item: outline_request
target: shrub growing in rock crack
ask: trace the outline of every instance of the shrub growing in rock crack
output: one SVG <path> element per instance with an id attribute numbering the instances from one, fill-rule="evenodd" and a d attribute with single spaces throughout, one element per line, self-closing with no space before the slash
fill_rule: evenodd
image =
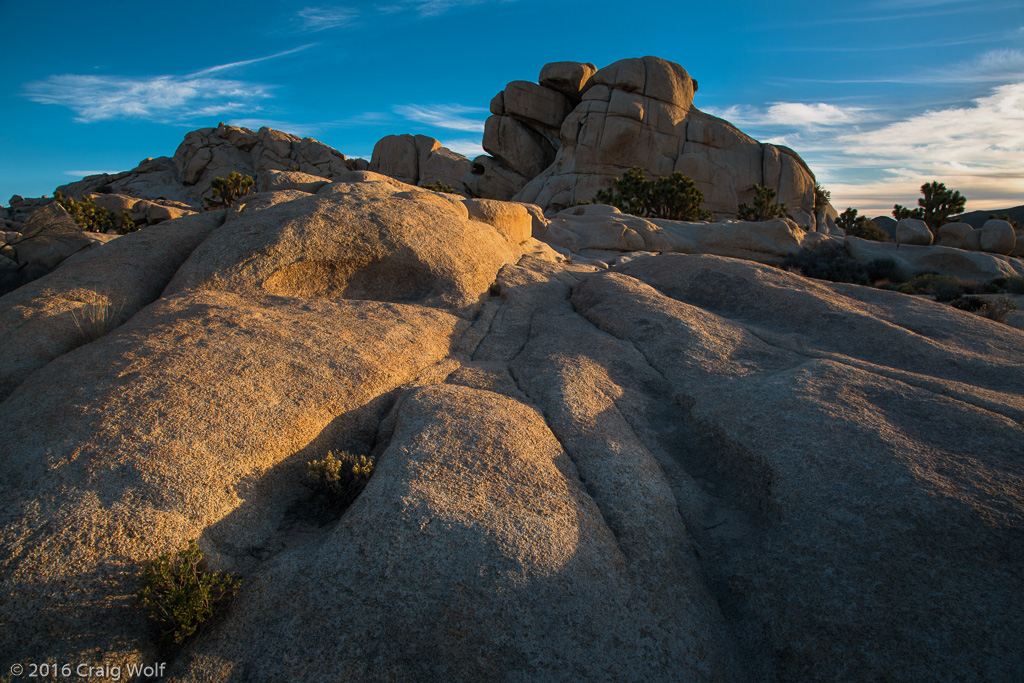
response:
<path id="1" fill-rule="evenodd" d="M 161 555 L 146 566 L 137 598 L 159 631 L 159 639 L 165 645 L 180 645 L 197 633 L 199 629 L 230 601 L 241 585 L 241 580 L 224 573 L 209 571 L 202 552 L 195 542 L 191 540 L 186 548 L 174 554 L 168 553 Z"/>
<path id="2" fill-rule="evenodd" d="M 644 217 L 686 221 L 701 220 L 712 220 L 712 213 L 702 207 L 704 199 L 702 192 L 698 189 L 692 179 L 677 171 L 668 176 L 647 181 L 642 168 L 634 167 L 626 171 L 621 178 L 616 178 L 613 182 L 613 186 L 597 192 L 594 198 L 594 203 L 613 205 L 624 213 Z"/>
<path id="3" fill-rule="evenodd" d="M 896 263 L 887 259 L 878 259 L 867 265 L 862 265 L 851 258 L 844 247 L 839 245 L 822 244 L 813 249 L 800 251 L 786 258 L 782 265 L 784 269 L 801 274 L 807 277 L 835 282 L 872 285 L 880 281 L 888 281 L 895 278 Z"/>
<path id="4" fill-rule="evenodd" d="M 307 474 L 307 484 L 318 494 L 325 498 L 329 506 L 343 510 L 349 506 L 362 491 L 372 474 L 375 463 L 364 455 L 357 455 L 344 451 L 336 452 L 330 451 L 323 460 L 310 462 Z"/>

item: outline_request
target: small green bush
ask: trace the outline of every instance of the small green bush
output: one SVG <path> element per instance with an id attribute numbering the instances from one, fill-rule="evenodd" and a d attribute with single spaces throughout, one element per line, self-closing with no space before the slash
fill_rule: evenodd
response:
<path id="1" fill-rule="evenodd" d="M 64 197 L 60 192 L 55 192 L 54 197 L 58 204 L 65 209 L 81 230 L 88 232 L 105 232 L 109 230 L 116 230 L 120 235 L 137 229 L 128 212 L 123 210 L 121 217 L 117 218 L 111 211 L 96 205 L 92 196 L 77 201 L 71 198 Z"/>
<path id="2" fill-rule="evenodd" d="M 879 227 L 874 221 L 864 216 L 858 216 L 858 210 L 849 207 L 837 217 L 836 224 L 845 231 L 847 235 L 863 239 L 882 242 L 889 242 L 893 241 L 886 232 Z"/>
<path id="3" fill-rule="evenodd" d="M 967 293 L 967 288 L 964 283 L 957 278 L 935 274 L 923 274 L 903 284 L 897 289 L 902 293 L 914 295 L 928 295 L 935 296 L 938 301 L 951 301 L 960 297 Z"/>
<path id="4" fill-rule="evenodd" d="M 661 177 L 650 181 L 645 178 L 644 171 L 638 167 L 632 167 L 624 173 L 622 178 L 615 178 L 612 187 L 600 190 L 595 194 L 594 203 L 614 206 L 624 213 L 637 216 L 681 221 L 712 220 L 711 212 L 701 207 L 705 198 L 692 179 L 677 171 L 666 177 Z"/>
<path id="5" fill-rule="evenodd" d="M 994 301 L 990 301 L 978 296 L 965 296 L 952 302 L 953 306 L 959 309 L 974 312 L 996 322 L 1004 322 L 1008 314 L 1018 309 L 1016 305 L 1009 297 L 1002 296 Z"/>
<path id="6" fill-rule="evenodd" d="M 254 192 L 254 179 L 249 175 L 243 175 L 233 170 L 228 176 L 216 178 L 211 183 L 211 190 L 212 196 L 205 199 L 207 206 L 211 208 L 232 206 L 239 198 Z"/>
<path id="7" fill-rule="evenodd" d="M 439 181 L 436 183 L 422 186 L 422 189 L 450 194 L 459 195 L 461 196 L 461 193 L 454 189 L 451 185 Z"/>
<path id="8" fill-rule="evenodd" d="M 831 197 L 831 193 L 822 187 L 818 181 L 815 181 L 814 192 L 814 213 L 816 214 L 821 211 L 830 203 Z"/>
<path id="9" fill-rule="evenodd" d="M 323 460 L 310 462 L 307 474 L 307 483 L 317 493 L 323 496 L 331 507 L 346 509 L 361 492 L 372 475 L 374 462 L 363 455 L 357 456 L 346 451 L 334 452 L 330 450 Z"/>
<path id="10" fill-rule="evenodd" d="M 140 589 L 137 598 L 159 630 L 160 640 L 166 643 L 181 644 L 191 637 L 234 596 L 241 584 L 241 580 L 227 574 L 208 572 L 202 552 L 192 540 L 186 548 L 175 554 L 163 554 L 154 560 L 145 568 Z"/>
<path id="11" fill-rule="evenodd" d="M 807 277 L 842 283 L 851 283 L 869 286 L 878 281 L 892 279 L 897 265 L 889 259 L 879 259 L 866 266 L 862 265 L 851 258 L 844 247 L 840 245 L 821 244 L 810 250 L 804 249 L 786 258 L 782 265 L 784 269 L 801 274 Z"/>
<path id="12" fill-rule="evenodd" d="M 753 187 L 755 194 L 753 207 L 744 202 L 737 207 L 737 216 L 740 221 L 765 221 L 774 218 L 787 216 L 787 209 L 785 205 L 775 201 L 776 193 L 775 188 L 765 187 L 755 184 Z"/>
<path id="13" fill-rule="evenodd" d="M 1012 276 L 1006 278 L 1001 287 L 1012 294 L 1020 295 L 1024 295 L 1024 276 Z"/>

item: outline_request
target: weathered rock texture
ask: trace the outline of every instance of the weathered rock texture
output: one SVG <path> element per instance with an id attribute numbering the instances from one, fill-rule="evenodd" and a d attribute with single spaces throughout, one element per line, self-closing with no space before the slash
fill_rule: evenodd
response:
<path id="1" fill-rule="evenodd" d="M 789 148 L 756 142 L 725 121 L 704 113 L 692 105 L 697 84 L 681 66 L 653 57 L 621 60 L 595 73 L 592 65 L 564 62 L 545 66 L 538 84 L 515 80 L 492 101 L 482 146 L 494 158 L 478 157 L 464 183 L 475 195 L 533 202 L 547 209 L 562 209 L 592 198 L 633 166 L 641 167 L 649 177 L 661 177 L 678 170 L 691 177 L 705 196 L 705 206 L 721 218 L 735 217 L 739 202 L 752 202 L 754 184 L 774 188 L 791 213 L 803 212 L 805 227 L 814 227 L 814 176 L 800 157 Z"/>
<path id="2" fill-rule="evenodd" d="M 1013 681 L 1024 668 L 1024 331 L 937 302 L 883 290 L 809 280 L 771 266 L 809 244 L 844 244 L 857 261 L 890 257 L 908 274 L 927 268 L 978 280 L 1023 272 L 1016 258 L 941 246 L 877 244 L 805 230 L 792 221 L 692 223 L 639 219 L 605 206 L 575 207 L 546 219 L 539 206 L 431 192 L 372 171 L 317 166 L 302 140 L 226 128 L 196 136 L 180 159 L 217 152 L 191 168 L 193 188 L 237 161 L 263 169 L 262 189 L 226 210 L 177 218 L 69 256 L 45 277 L 0 298 L 0 415 L 0 680 L 14 680 L 12 665 L 51 662 L 104 666 L 96 680 L 124 680 L 127 665 L 169 661 L 168 681 L 393 680 L 724 681 Z M 573 62 L 546 66 L 539 86 L 517 85 L 492 104 L 498 115 L 545 130 L 566 106 L 587 108 L 609 139 L 677 140 L 673 169 L 701 131 L 729 132 L 688 107 L 695 86 L 680 68 L 661 61 L 627 60 L 601 72 Z M 196 538 L 213 567 L 242 577 L 242 588 L 225 612 L 182 649 L 161 650 L 134 598 L 146 563 Z M 305 484 L 309 463 L 342 448 L 375 461 L 369 485 L 347 510 L 325 509 Z M 94 335 L 74 321 L 79 313 L 118 309 Z M 285 159 L 310 161 L 317 171 L 278 169 Z M 976 239 L 994 243 L 1007 232 L 998 225 Z"/>
<path id="3" fill-rule="evenodd" d="M 370 171 L 387 175 L 408 184 L 424 186 L 442 184 L 450 186 L 458 192 L 465 193 L 465 188 L 462 179 L 469 169 L 469 161 L 465 157 L 442 146 L 438 140 L 422 135 L 412 135 L 407 134 L 386 136 L 376 143 L 369 166 Z"/>

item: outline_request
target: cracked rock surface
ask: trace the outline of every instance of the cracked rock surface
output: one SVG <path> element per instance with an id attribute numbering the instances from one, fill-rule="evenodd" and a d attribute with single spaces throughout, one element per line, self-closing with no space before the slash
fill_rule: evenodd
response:
<path id="1" fill-rule="evenodd" d="M 519 204 L 465 202 L 367 172 L 351 172 L 322 187 L 255 195 L 228 212 L 168 220 L 165 230 L 121 238 L 0 299 L 0 315 L 25 317 L 9 344 L 46 346 L 10 376 L 0 453 L 0 672 L 20 661 L 87 661 L 122 667 L 162 657 L 134 597 L 143 564 L 196 538 L 214 567 L 240 575 L 243 585 L 228 611 L 170 657 L 167 681 L 390 680 L 624 681 L 1013 680 L 1024 667 L 1024 359 L 1024 332 L 963 311 L 895 292 L 810 280 L 752 260 L 788 245 L 789 225 L 765 226 L 783 237 L 737 243 L 735 254 L 710 255 L 684 224 L 569 214 L 549 222 Z M 308 463 L 340 448 L 367 455 L 377 463 L 367 487 L 344 514 L 324 517 L 303 482 Z M 120 325 L 90 343 L 75 338 L 66 311 L 128 287 L 137 290 Z M 564 254 L 586 249 L 667 251 L 665 243 L 693 253 L 635 254 L 608 264 Z M 593 75 L 568 63 L 549 83 L 584 81 Z"/>

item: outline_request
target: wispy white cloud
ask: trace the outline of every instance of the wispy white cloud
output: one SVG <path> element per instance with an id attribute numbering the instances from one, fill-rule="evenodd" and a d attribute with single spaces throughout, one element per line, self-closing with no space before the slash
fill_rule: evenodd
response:
<path id="1" fill-rule="evenodd" d="M 960 45 L 989 44 L 1018 39 L 1024 35 L 1024 30 L 1016 28 L 1007 30 L 952 37 L 946 36 L 934 40 L 914 42 L 910 41 L 880 42 L 865 44 L 861 43 L 848 45 L 838 44 L 834 41 L 823 45 L 801 44 L 774 46 L 765 49 L 775 52 L 781 51 L 794 52 L 832 52 L 843 53 L 892 52 L 904 50 L 917 50 L 935 48 L 945 48 Z"/>
<path id="2" fill-rule="evenodd" d="M 316 42 L 304 45 L 267 56 L 209 67 L 190 74 L 191 77 L 204 77 L 212 74 L 243 67 L 253 64 L 266 61 L 301 52 L 318 45 Z"/>
<path id="3" fill-rule="evenodd" d="M 438 16 L 454 9 L 484 4 L 504 4 L 518 0 L 398 0 L 394 2 L 378 4 L 376 8 L 381 12 L 390 13 L 413 11 L 424 17 Z"/>
<path id="4" fill-rule="evenodd" d="M 148 77 L 132 77 L 62 74 L 26 84 L 23 94 L 34 102 L 67 107 L 74 112 L 76 121 L 86 123 L 116 119 L 143 119 L 164 122 L 177 122 L 202 117 L 216 116 L 233 112 L 257 110 L 259 101 L 270 96 L 271 86 L 237 80 L 168 75 Z"/>
<path id="5" fill-rule="evenodd" d="M 486 154 L 482 147 L 482 141 L 479 139 L 458 139 L 454 140 L 441 141 L 443 146 L 453 151 L 463 155 L 470 159 Z"/>
<path id="6" fill-rule="evenodd" d="M 1024 52 L 1011 48 L 988 50 L 971 60 L 937 68 L 922 69 L 912 72 L 887 74 L 874 77 L 809 79 L 803 78 L 780 78 L 779 80 L 795 83 L 866 84 L 900 84 L 943 85 L 964 83 L 972 85 L 1015 82 L 1024 79 Z M 1018 30 L 1016 30 L 1024 40 L 1024 31 Z"/>
<path id="7" fill-rule="evenodd" d="M 312 43 L 266 56 L 208 67 L 185 75 L 127 76 L 83 74 L 59 74 L 25 84 L 22 95 L 35 102 L 63 106 L 74 111 L 76 121 L 86 123 L 118 119 L 140 119 L 161 122 L 182 122 L 194 119 L 260 111 L 260 102 L 272 96 L 273 86 L 244 80 L 223 78 L 217 74 L 304 51 L 316 45 Z"/>
<path id="8" fill-rule="evenodd" d="M 787 137 L 787 143 L 801 153 L 833 194 L 833 203 L 839 208 L 853 206 L 866 213 L 887 213 L 894 203 L 906 204 L 916 198 L 920 185 L 936 180 L 958 190 L 968 198 L 968 210 L 996 208 L 1019 204 L 1024 198 L 1024 83 L 997 86 L 986 95 L 964 104 L 930 110 L 880 125 L 852 125 L 817 129 L 805 128 Z"/>
<path id="9" fill-rule="evenodd" d="M 748 106 L 739 105 L 720 110 L 708 108 L 708 112 L 739 125 L 775 126 L 793 129 L 813 128 L 846 125 L 872 120 L 872 114 L 864 107 L 842 106 L 826 103 L 774 102 L 764 109 Z"/>
<path id="10" fill-rule="evenodd" d="M 297 12 L 295 19 L 301 30 L 309 32 L 317 32 L 334 28 L 352 25 L 359 15 L 359 11 L 350 7 L 305 7 Z"/>
<path id="11" fill-rule="evenodd" d="M 392 109 L 398 115 L 406 119 L 420 123 L 450 129 L 482 133 L 484 129 L 484 120 L 480 118 L 472 118 L 468 115 L 487 115 L 488 109 L 480 107 L 471 107 L 460 105 L 397 105 Z"/>

